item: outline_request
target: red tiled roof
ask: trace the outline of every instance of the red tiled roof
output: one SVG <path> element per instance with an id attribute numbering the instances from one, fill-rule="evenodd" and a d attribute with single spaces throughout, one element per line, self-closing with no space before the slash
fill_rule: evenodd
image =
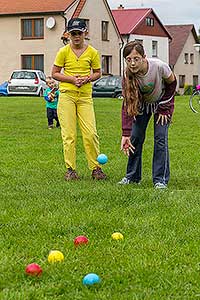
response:
<path id="1" fill-rule="evenodd" d="M 152 9 L 146 8 L 144 9 L 120 9 L 112 10 L 112 14 L 113 14 L 115 20 L 120 32 L 120 34 L 129 34 L 133 32 L 133 31 L 139 24 L 144 18 L 147 14 L 151 13 Z"/>
<path id="2" fill-rule="evenodd" d="M 22 14 L 27 13 L 37 13 L 58 12 L 63 12 L 76 0 L 48 0 L 44 1 L 40 0 L 18 0 L 14 1 L 10 0 L 0 0 L 0 15 Z"/>
<path id="3" fill-rule="evenodd" d="M 86 0 L 80 0 L 78 5 L 72 17 L 74 18 L 79 17 L 80 14 L 86 2 Z"/>
<path id="4" fill-rule="evenodd" d="M 169 32 L 172 37 L 172 40 L 169 45 L 169 61 L 170 65 L 174 66 L 176 63 L 185 44 L 190 33 L 192 32 L 194 36 L 196 43 L 198 43 L 198 38 L 193 24 L 188 24 L 190 25 L 165 25 L 166 30 Z"/>

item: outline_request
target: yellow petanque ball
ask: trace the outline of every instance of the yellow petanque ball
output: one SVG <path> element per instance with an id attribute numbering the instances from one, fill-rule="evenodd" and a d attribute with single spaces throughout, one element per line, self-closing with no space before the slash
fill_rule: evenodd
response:
<path id="1" fill-rule="evenodd" d="M 62 262 L 64 260 L 64 256 L 62 252 L 57 250 L 54 250 L 50 251 L 50 252 L 48 256 L 48 261 L 49 263 Z"/>
<path id="2" fill-rule="evenodd" d="M 123 240 L 124 237 L 123 236 L 120 232 L 114 232 L 112 235 L 112 239 L 115 240 Z"/>

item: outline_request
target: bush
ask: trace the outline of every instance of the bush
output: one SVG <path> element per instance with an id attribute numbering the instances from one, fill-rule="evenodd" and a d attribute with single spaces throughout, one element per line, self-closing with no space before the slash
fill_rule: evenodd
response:
<path id="1" fill-rule="evenodd" d="M 194 85 L 190 85 L 186 84 L 184 86 L 184 95 L 192 95 L 194 87 L 192 86 Z"/>

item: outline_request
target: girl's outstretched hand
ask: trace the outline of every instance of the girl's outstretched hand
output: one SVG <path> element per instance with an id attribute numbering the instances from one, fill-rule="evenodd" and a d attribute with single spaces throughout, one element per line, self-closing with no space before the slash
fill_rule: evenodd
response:
<path id="1" fill-rule="evenodd" d="M 131 153 L 129 152 L 134 153 L 135 147 L 131 144 L 130 137 L 122 136 L 121 143 L 121 151 L 123 151 L 125 155 L 129 156 L 130 154 Z"/>
<path id="2" fill-rule="evenodd" d="M 169 115 L 164 115 L 160 114 L 159 113 L 158 118 L 156 122 L 156 124 L 159 124 L 159 122 L 162 126 L 169 123 L 171 120 L 171 116 Z"/>

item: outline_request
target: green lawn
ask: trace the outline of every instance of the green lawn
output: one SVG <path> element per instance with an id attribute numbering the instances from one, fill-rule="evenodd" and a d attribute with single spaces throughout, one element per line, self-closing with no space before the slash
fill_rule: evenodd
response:
<path id="1" fill-rule="evenodd" d="M 109 179 L 105 182 L 92 181 L 83 150 L 80 132 L 78 133 L 77 168 L 82 180 L 78 182 L 64 182 L 63 177 L 65 171 L 60 133 L 60 129 L 48 130 L 44 99 L 36 98 L 0 97 L 1 112 L 0 137 L 0 189 L 1 193 L 0 202 L 1 207 L 0 214 L 1 223 L 0 240 L 0 300 L 11 300 L 92 300 L 185 299 L 200 299 L 200 166 L 199 161 L 200 137 L 200 116 L 191 112 L 188 105 L 188 97 L 177 97 L 174 118 L 169 133 L 169 140 L 171 160 L 171 177 L 169 188 L 165 191 L 154 190 L 152 185 L 151 164 L 153 147 L 152 122 L 148 128 L 143 157 L 143 179 L 140 186 L 120 186 L 116 184 L 125 174 L 127 158 L 120 152 L 121 126 L 120 110 L 122 101 L 111 99 L 95 99 L 95 108 L 102 153 L 106 154 L 109 160 L 104 169 Z M 44 273 L 38 278 L 26 276 L 24 272 L 26 265 L 33 262 L 40 264 Z M 82 279 L 88 273 L 97 273 L 101 279 L 101 284 L 89 288 L 82 285 Z M 47 260 L 49 251 L 54 249 L 61 250 L 65 257 L 64 263 L 49 264 Z M 89 239 L 89 245 L 75 249 L 72 240 L 79 235 L 86 235 Z M 111 234 L 116 231 L 121 232 L 124 236 L 124 241 L 112 241 Z"/>

